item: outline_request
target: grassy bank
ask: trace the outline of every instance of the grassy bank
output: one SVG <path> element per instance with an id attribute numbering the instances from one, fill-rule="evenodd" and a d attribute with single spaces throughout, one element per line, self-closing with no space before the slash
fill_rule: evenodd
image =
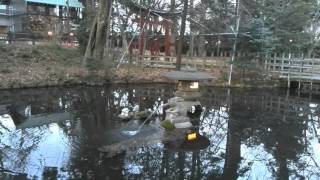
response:
<path id="1" fill-rule="evenodd" d="M 86 82 L 104 80 L 102 76 L 98 79 L 85 69 L 80 66 L 81 59 L 81 55 L 78 50 L 72 49 L 64 49 L 58 46 L 24 46 L 2 45 L 0 48 L 1 55 L 0 60 L 0 88 L 15 88 L 28 87 L 51 86 Z"/>
<path id="2" fill-rule="evenodd" d="M 82 54 L 76 49 L 65 49 L 58 46 L 50 45 L 28 46 L 6 45 L 0 45 L 0 50 L 1 54 L 0 59 L 0 89 L 15 88 L 37 87 L 54 86 L 82 84 L 93 85 L 102 85 L 108 83 L 163 83 L 172 82 L 162 77 L 163 73 L 170 71 L 170 69 L 148 68 L 122 65 L 120 69 L 112 68 L 105 68 L 101 67 L 97 69 L 90 69 L 81 67 Z M 245 76 L 237 72 L 237 69 L 234 74 L 233 86 L 238 87 L 274 86 L 273 84 L 263 79 L 254 71 L 247 72 Z M 207 71 L 215 78 L 211 81 L 205 83 L 205 85 L 214 86 L 227 86 L 227 81 L 228 67 L 220 68 L 222 67 Z"/>

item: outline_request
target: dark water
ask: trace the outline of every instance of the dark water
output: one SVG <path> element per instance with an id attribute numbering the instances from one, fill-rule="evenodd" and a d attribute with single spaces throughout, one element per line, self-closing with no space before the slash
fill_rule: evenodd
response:
<path id="1" fill-rule="evenodd" d="M 127 139 L 119 131 L 129 127 L 136 127 L 142 122 L 123 122 L 117 117 L 121 112 L 123 108 L 135 109 L 138 105 L 140 110 L 152 109 L 172 96 L 174 89 L 167 85 L 139 85 L 141 86 L 55 88 L 0 91 L 0 179 L 113 179 L 288 179 L 320 179 L 320 142 L 319 97 L 307 94 L 298 95 L 275 90 L 252 90 L 203 88 L 201 102 L 205 110 L 201 115 L 199 132 L 210 140 L 210 145 L 206 149 L 191 151 L 175 151 L 165 148 L 163 144 L 158 142 L 144 147 L 133 146 L 115 157 L 109 158 L 97 150 L 100 146 Z M 153 132 L 152 126 L 148 124 L 139 136 L 148 136 Z"/>

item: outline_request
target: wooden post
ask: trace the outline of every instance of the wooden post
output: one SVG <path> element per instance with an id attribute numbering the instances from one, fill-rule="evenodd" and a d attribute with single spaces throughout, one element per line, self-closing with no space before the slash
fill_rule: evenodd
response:
<path id="1" fill-rule="evenodd" d="M 291 64 L 291 53 L 289 53 L 289 60 L 288 58 L 289 64 L 288 73 L 287 77 L 288 85 L 287 83 L 287 88 L 290 89 L 290 78 Z"/>
<path id="2" fill-rule="evenodd" d="M 281 66 L 281 75 L 285 74 L 284 73 L 284 62 L 285 58 L 283 53 L 282 55 L 281 62 L 282 63 Z"/>
<path id="3" fill-rule="evenodd" d="M 140 16 L 140 29 L 139 44 L 139 55 L 141 59 L 142 59 L 144 55 L 143 53 L 145 52 L 143 52 L 144 46 L 144 42 L 145 34 L 144 27 L 145 29 L 144 25 L 145 27 L 144 17 Z"/>
<path id="4" fill-rule="evenodd" d="M 276 68 L 275 70 L 276 66 L 276 60 L 277 58 L 276 55 L 273 59 L 273 68 L 272 66 L 273 70 L 273 73 L 275 73 Z"/>
<path id="5" fill-rule="evenodd" d="M 314 55 L 312 58 L 312 65 L 311 69 L 312 67 L 311 72 L 313 78 L 314 69 L 315 61 Z M 310 87 L 311 93 L 312 91 L 313 85 L 313 81 L 311 77 Z"/>
<path id="6" fill-rule="evenodd" d="M 202 61 L 203 67 L 204 70 L 206 67 L 206 61 L 203 57 L 203 63 Z"/>
<path id="7" fill-rule="evenodd" d="M 300 74 L 299 77 L 300 75 L 298 83 L 298 89 L 300 93 L 301 83 L 301 78 L 300 78 L 302 75 L 303 69 L 303 65 L 304 55 L 302 52 L 300 66 L 300 71 L 299 69 Z"/>
<path id="8" fill-rule="evenodd" d="M 267 60 L 268 56 L 266 53 L 265 58 L 265 64 L 264 68 L 267 72 L 268 70 L 268 58 Z"/>
<path id="9" fill-rule="evenodd" d="M 163 21 L 165 22 L 164 29 L 165 27 L 165 56 L 171 56 L 171 43 L 170 30 L 170 26 L 167 20 Z"/>

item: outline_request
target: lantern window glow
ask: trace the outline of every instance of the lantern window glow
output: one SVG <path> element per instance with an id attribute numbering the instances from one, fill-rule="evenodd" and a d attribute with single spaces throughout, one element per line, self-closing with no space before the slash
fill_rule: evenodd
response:
<path id="1" fill-rule="evenodd" d="M 187 135 L 187 139 L 188 141 L 192 141 L 196 139 L 197 138 L 197 134 L 194 132 L 195 133 L 191 133 Z"/>
<path id="2" fill-rule="evenodd" d="M 190 84 L 190 89 L 198 89 L 199 87 L 199 83 L 197 82 L 193 82 L 191 83 Z"/>

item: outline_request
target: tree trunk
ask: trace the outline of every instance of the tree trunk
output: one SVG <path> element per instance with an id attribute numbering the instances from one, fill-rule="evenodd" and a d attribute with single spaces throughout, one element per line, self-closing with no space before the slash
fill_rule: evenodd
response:
<path id="1" fill-rule="evenodd" d="M 121 35 L 122 47 L 124 51 L 127 51 L 128 45 L 126 32 L 126 28 L 128 25 L 128 21 L 129 15 L 121 24 L 120 16 L 120 12 L 119 7 L 117 7 L 117 11 L 119 20 L 120 31 Z M 128 13 L 130 12 L 126 11 L 127 14 L 130 14 Z"/>
<path id="2" fill-rule="evenodd" d="M 189 51 L 189 56 L 192 57 L 194 56 L 194 35 L 193 30 L 194 32 L 193 26 L 191 21 L 190 24 L 190 36 Z M 194 15 L 194 0 L 190 0 L 190 16 L 193 17 Z"/>
<path id="3" fill-rule="evenodd" d="M 112 0 L 100 0 L 99 2 L 99 6 L 98 13 L 97 13 L 92 26 L 91 29 L 89 38 L 82 65 L 88 65 L 88 59 L 95 59 L 96 62 L 102 63 L 103 57 L 104 48 L 106 43 L 106 26 L 107 28 L 110 21 L 110 13 L 112 5 Z"/>
<path id="4" fill-rule="evenodd" d="M 176 25 L 178 24 L 177 21 L 176 16 L 172 13 L 170 18 L 171 18 L 172 23 L 171 26 L 171 47 L 170 49 L 171 53 L 170 51 L 171 56 L 175 56 L 177 54 L 176 49 L 176 38 L 178 34 L 177 31 Z M 175 9 L 176 4 L 175 0 L 171 0 L 170 8 L 170 12 L 174 12 L 176 8 Z"/>
<path id="5" fill-rule="evenodd" d="M 105 64 L 105 65 L 108 63 L 106 63 L 110 58 L 110 53 L 112 46 L 111 42 L 109 42 L 110 32 L 110 22 L 112 22 L 112 18 L 111 20 L 112 14 L 112 0 L 111 1 L 111 3 L 109 7 L 108 14 L 108 19 L 109 19 L 107 24 L 105 28 L 106 35 L 105 39 L 106 43 L 105 44 L 103 56 Z"/>
<path id="6" fill-rule="evenodd" d="M 179 40 L 177 56 L 176 65 L 176 70 L 181 70 L 181 66 L 182 50 L 183 44 L 185 31 L 186 25 L 186 19 L 188 7 L 188 0 L 184 0 L 184 5 L 182 13 L 181 27 L 180 32 L 180 36 Z"/>
<path id="7" fill-rule="evenodd" d="M 201 57 L 205 56 L 206 53 L 205 48 L 205 36 L 203 35 L 205 32 L 203 27 L 200 27 L 199 32 L 199 37 L 198 41 L 199 39 L 198 46 L 198 56 L 202 56 Z M 202 11 L 200 15 L 200 24 L 205 24 L 205 19 L 206 21 L 205 15 L 206 11 L 205 2 L 202 0 L 201 3 L 201 11 Z"/>
<path id="8" fill-rule="evenodd" d="M 97 21 L 97 15 L 94 19 L 90 32 L 90 33 L 87 45 L 84 57 L 82 64 L 84 66 L 86 66 L 88 63 L 88 59 L 93 56 L 93 52 L 95 44 L 95 37 L 94 37 L 96 33 Z"/>

